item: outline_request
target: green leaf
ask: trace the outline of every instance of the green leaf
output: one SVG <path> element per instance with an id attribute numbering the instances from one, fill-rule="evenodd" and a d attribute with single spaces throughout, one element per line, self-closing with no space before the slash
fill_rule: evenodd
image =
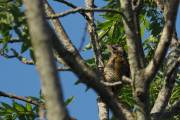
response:
<path id="1" fill-rule="evenodd" d="M 43 101 L 44 97 L 42 90 L 41 89 L 39 93 L 40 99 L 42 99 Z"/>
<path id="2" fill-rule="evenodd" d="M 7 112 L 3 111 L 0 111 L 0 116 L 6 116 Z"/>
<path id="3" fill-rule="evenodd" d="M 109 31 L 109 37 L 112 41 L 114 35 L 115 25 L 114 23 Z"/>
<path id="4" fill-rule="evenodd" d="M 0 5 L 5 7 L 6 5 L 7 7 L 7 2 L 4 0 L 0 0 Z"/>
<path id="5" fill-rule="evenodd" d="M 22 34 L 20 30 L 18 29 L 20 28 L 16 28 L 14 29 L 16 33 L 16 35 L 17 33 L 20 38 L 21 38 Z"/>
<path id="6" fill-rule="evenodd" d="M 66 107 L 68 105 L 74 100 L 74 96 L 71 96 L 65 103 Z"/>
<path id="7" fill-rule="evenodd" d="M 150 30 L 150 26 L 149 21 L 147 18 L 144 22 L 145 28 L 149 31 Z"/>
<path id="8" fill-rule="evenodd" d="M 77 85 L 83 82 L 79 79 L 80 80 L 78 80 L 73 84 L 75 85 Z"/>
<path id="9" fill-rule="evenodd" d="M 108 20 L 109 21 L 101 22 L 102 23 L 98 22 L 100 23 L 96 26 L 97 31 L 101 30 L 105 30 L 112 26 L 113 24 L 113 22 Z"/>
<path id="10" fill-rule="evenodd" d="M 82 51 L 88 50 L 92 48 L 91 43 L 89 43 L 89 44 L 85 46 L 85 47 Z"/>
<path id="11" fill-rule="evenodd" d="M 155 25 L 151 33 L 154 37 L 155 36 L 159 35 L 163 28 L 163 27 L 160 26 L 160 23 L 158 23 L 156 27 Z"/>
<path id="12" fill-rule="evenodd" d="M 156 18 L 150 25 L 150 30 L 153 30 L 155 26 L 156 27 L 158 24 L 158 20 Z"/>
<path id="13" fill-rule="evenodd" d="M 147 42 L 144 49 L 144 50 L 149 49 L 151 47 Z"/>
<path id="14" fill-rule="evenodd" d="M 39 107 L 38 106 L 34 106 L 32 110 L 34 111 L 35 110 L 38 115 L 39 113 Z"/>
<path id="15" fill-rule="evenodd" d="M 21 12 L 19 8 L 14 5 L 16 4 L 9 4 L 9 6 L 8 6 L 11 13 L 12 13 L 14 20 L 14 21 L 18 26 L 20 24 L 20 20 L 19 22 L 18 17 L 20 16 Z"/>
<path id="16" fill-rule="evenodd" d="M 30 55 L 33 61 L 36 62 L 36 61 L 33 48 L 30 48 Z"/>
<path id="17" fill-rule="evenodd" d="M 0 107 L 0 111 L 5 111 L 7 110 L 2 107 Z"/>
<path id="18" fill-rule="evenodd" d="M 87 92 L 90 88 L 91 87 L 87 86 L 85 92 Z"/>
<path id="19" fill-rule="evenodd" d="M 6 117 L 5 115 L 5 120 L 12 120 L 12 116 L 11 115 L 7 115 Z"/>
<path id="20" fill-rule="evenodd" d="M 12 120 L 16 120 L 14 119 L 18 118 L 18 116 L 19 115 L 15 114 L 12 116 Z"/>
<path id="21" fill-rule="evenodd" d="M 13 100 L 12 100 L 14 108 L 19 111 L 24 112 L 26 111 L 26 109 L 23 105 L 18 103 Z"/>
<path id="22" fill-rule="evenodd" d="M 17 0 L 14 2 L 17 7 L 21 7 L 23 3 L 22 4 L 22 0 Z"/>
<path id="23" fill-rule="evenodd" d="M 95 63 L 95 59 L 93 58 L 86 60 L 85 61 L 90 64 L 94 64 Z"/>
<path id="24" fill-rule="evenodd" d="M 102 31 L 98 33 L 98 37 L 99 41 L 101 41 L 103 37 L 104 38 L 106 36 L 110 29 L 111 28 L 104 30 L 102 30 Z"/>
<path id="25" fill-rule="evenodd" d="M 1 103 L 6 110 L 10 112 L 16 112 L 16 109 L 7 104 L 3 102 L 1 102 Z"/>
<path id="26" fill-rule="evenodd" d="M 144 14 L 140 14 L 139 16 L 139 20 L 141 24 L 144 20 L 145 16 Z"/>
<path id="27" fill-rule="evenodd" d="M 29 41 L 23 41 L 23 43 L 21 49 L 21 53 L 23 53 L 31 47 L 31 42 Z M 23 36 L 22 38 L 24 38 Z"/>
<path id="28" fill-rule="evenodd" d="M 11 14 L 7 12 L 6 13 L 6 20 L 5 18 L 6 23 L 10 26 L 12 23 L 11 18 Z"/>
<path id="29" fill-rule="evenodd" d="M 26 103 L 26 107 L 27 111 L 31 112 L 32 110 L 31 104 L 27 102 Z"/>
<path id="30" fill-rule="evenodd" d="M 18 120 L 26 120 L 26 118 L 24 114 L 22 116 L 21 114 L 18 118 L 20 119 Z"/>
<path id="31" fill-rule="evenodd" d="M 140 26 L 141 32 L 141 37 L 144 38 L 144 34 L 145 30 L 144 32 L 144 26 Z"/>

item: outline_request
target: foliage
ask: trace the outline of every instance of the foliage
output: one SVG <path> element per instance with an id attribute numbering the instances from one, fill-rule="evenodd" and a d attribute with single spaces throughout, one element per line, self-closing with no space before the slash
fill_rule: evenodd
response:
<path id="1" fill-rule="evenodd" d="M 4 102 L 2 102 L 0 101 L 1 104 L 0 109 L 0 120 L 2 119 L 7 120 L 12 119 L 10 120 L 14 120 L 18 118 L 20 120 L 34 120 L 39 118 L 39 108 L 40 110 L 39 106 L 32 105 L 31 103 L 26 102 L 26 105 L 16 102 L 13 98 L 12 100 L 12 106 L 11 106 L 8 104 Z M 30 96 L 26 97 L 27 98 L 31 101 L 33 100 L 34 101 L 39 103 L 43 105 L 45 105 L 45 103 L 44 99 L 43 94 L 40 89 L 39 98 Z M 74 96 L 71 96 L 70 98 L 66 100 L 65 104 L 66 106 L 70 104 L 74 99 Z M 46 110 L 44 110 L 45 114 L 44 118 L 45 116 L 45 119 L 47 115 L 46 114 Z"/>
<path id="2" fill-rule="evenodd" d="M 3 6 L 3 8 L 0 8 L 0 24 L 0 37 L 2 34 L 3 40 L 4 45 L 2 50 L 6 50 L 8 53 L 8 49 L 7 45 L 8 42 L 11 38 L 14 33 L 18 35 L 21 41 L 22 41 L 21 52 L 22 53 L 29 49 L 30 49 L 30 54 L 31 58 L 35 61 L 33 50 L 31 46 L 30 36 L 29 33 L 29 29 L 27 24 L 27 20 L 23 9 L 22 6 L 22 0 L 15 0 L 12 2 L 6 2 L 6 0 L 1 0 L 0 2 L 0 6 Z"/>
<path id="3" fill-rule="evenodd" d="M 21 53 L 25 52 L 26 50 L 30 49 L 30 55 L 33 60 L 35 60 L 33 50 L 31 46 L 29 31 L 24 11 L 22 7 L 22 0 L 15 0 L 12 2 L 7 2 L 4 0 L 0 0 L 0 6 L 4 6 L 0 8 L 0 34 L 3 38 L 3 43 L 4 45 L 2 50 L 6 50 L 8 53 L 8 42 L 11 38 L 14 33 L 17 34 L 22 42 Z M 157 47 L 161 34 L 163 27 L 165 23 L 162 14 L 155 10 L 156 4 L 150 0 L 146 0 L 143 8 L 139 15 L 139 20 L 141 32 L 141 36 L 143 39 L 143 47 L 146 54 L 145 56 L 147 65 L 153 57 L 154 51 Z M 123 45 L 126 51 L 128 50 L 126 43 L 126 38 L 124 29 L 122 16 L 116 13 L 107 12 L 107 13 L 98 15 L 105 19 L 103 22 L 96 20 L 98 36 L 101 48 L 102 48 L 102 55 L 105 63 L 108 61 L 110 54 L 109 50 L 106 47 L 104 43 L 105 42 L 109 44 L 118 44 Z M 38 117 L 39 108 L 29 103 L 25 105 L 19 103 L 12 99 L 12 106 L 8 105 L 7 103 L 1 102 L 0 113 L 1 119 L 14 119 L 18 118 L 21 120 L 26 120 L 24 119 L 32 120 Z M 160 90 L 165 71 L 164 66 L 162 66 L 160 70 L 161 74 L 157 74 L 152 83 L 149 90 L 150 94 L 150 105 L 151 109 L 154 104 Z M 132 92 L 132 88 L 128 85 L 124 85 L 120 93 L 118 93 L 119 96 L 126 104 L 132 110 L 134 110 L 134 106 Z M 171 105 L 180 98 L 180 76 L 178 76 L 169 102 Z M 103 0 L 108 2 L 104 8 L 112 8 L 116 10 L 121 10 L 119 0 Z M 94 57 L 90 59 L 86 60 L 87 64 L 95 71 L 96 69 Z M 32 97 L 26 97 L 33 100 L 39 103 L 44 103 L 43 95 L 40 92 L 40 98 Z M 71 96 L 64 104 L 69 105 L 73 100 L 75 96 Z M 92 48 L 90 43 L 82 50 L 84 51 L 88 50 Z M 78 80 L 74 85 L 78 85 L 82 81 Z M 86 92 L 89 88 L 87 86 Z M 180 70 L 178 73 L 180 74 Z M 163 62 L 166 63 L 166 61 Z"/>
<path id="4" fill-rule="evenodd" d="M 39 107 L 34 105 L 29 104 L 31 103 L 26 102 L 26 105 L 21 104 L 17 102 L 13 99 L 12 100 L 12 106 L 8 105 L 7 103 L 1 102 L 2 107 L 0 107 L 0 113 L 1 119 L 9 120 L 9 119 L 13 120 L 18 118 L 20 120 L 34 120 L 34 119 L 39 117 Z M 42 98 L 38 98 L 30 96 L 26 98 L 30 98 L 28 99 L 35 101 L 39 103 L 44 103 L 44 100 Z"/>
<path id="5" fill-rule="evenodd" d="M 153 2 L 148 1 L 150 0 L 146 0 L 143 8 L 139 15 L 139 20 L 141 32 L 141 36 L 143 39 L 143 47 L 146 54 L 145 56 L 147 65 L 152 58 L 153 58 L 155 49 L 156 49 L 160 39 L 162 30 L 164 25 L 165 25 L 164 19 L 161 13 L 160 13 L 151 6 L 155 6 L 157 5 Z M 101 22 L 96 20 L 97 24 L 97 29 L 99 37 L 99 39 L 101 43 L 105 42 L 110 44 L 114 44 L 116 43 L 124 46 L 126 51 L 128 50 L 126 43 L 125 34 L 122 17 L 118 14 L 111 13 L 107 13 L 98 15 L 105 19 L 105 21 Z M 157 74 L 150 86 L 150 107 L 152 108 L 160 90 L 163 80 L 163 75 Z M 132 90 L 130 86 L 126 85 L 126 87 L 125 85 L 119 94 L 118 94 L 121 99 L 132 109 L 130 110 L 134 110 L 134 104 L 132 96 Z M 170 104 L 172 104 L 180 98 L 179 90 L 180 90 L 180 81 L 179 77 L 176 81 L 176 84 L 171 97 Z M 114 8 L 115 10 L 119 10 L 121 9 L 119 5 L 119 0 L 112 0 L 107 2 L 109 3 L 103 8 Z M 103 58 L 105 62 L 105 64 L 108 59 L 108 57 L 104 57 L 109 55 L 109 51 L 108 50 L 105 46 L 104 44 L 101 44 L 102 49 L 104 54 L 103 54 Z M 164 61 L 164 65 L 161 67 L 160 72 L 164 74 L 165 70 L 165 66 L 164 66 L 166 61 Z M 83 49 L 86 50 L 91 49 L 90 43 Z M 94 65 L 94 62 L 88 62 L 92 59 L 90 59 L 86 62 L 91 65 L 90 66 Z M 147 35 L 149 33 L 150 37 Z M 103 0 L 106 1 L 108 0 Z"/>

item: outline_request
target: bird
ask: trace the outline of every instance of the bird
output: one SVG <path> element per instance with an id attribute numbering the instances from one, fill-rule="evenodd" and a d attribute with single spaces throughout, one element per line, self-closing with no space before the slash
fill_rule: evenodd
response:
<path id="1" fill-rule="evenodd" d="M 121 45 L 116 44 L 112 45 L 110 45 L 106 43 L 105 44 L 111 53 L 111 55 L 104 69 L 105 78 L 107 82 L 111 82 L 122 81 L 122 76 L 124 76 L 129 77 L 130 75 L 130 70 L 128 61 L 126 52 L 123 46 Z M 117 94 L 120 90 L 122 87 L 122 85 L 118 85 L 116 86 L 112 86 L 111 88 L 113 93 Z"/>

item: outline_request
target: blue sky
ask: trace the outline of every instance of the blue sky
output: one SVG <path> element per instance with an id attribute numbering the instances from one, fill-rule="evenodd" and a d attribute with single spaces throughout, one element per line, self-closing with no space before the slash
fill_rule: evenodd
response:
<path id="1" fill-rule="evenodd" d="M 40 88 L 41 87 L 40 78 L 37 71 L 36 66 L 28 65 L 26 65 L 22 63 L 16 58 L 8 59 L 1 56 L 0 57 L 0 68 L 1 78 L 0 91 L 17 95 L 25 97 L 26 96 L 33 96 L 38 97 Z M 98 120 L 98 111 L 96 101 L 97 96 L 95 92 L 91 89 L 89 90 L 85 93 L 86 85 L 82 84 L 76 85 L 73 84 L 79 79 L 71 72 L 59 72 L 59 73 L 64 95 L 64 99 L 67 100 L 69 97 L 74 96 L 75 98 L 73 102 L 68 106 L 68 110 L 70 114 L 70 116 L 77 118 L 79 120 Z M 79 48 L 83 35 L 84 29 L 86 22 L 85 20 L 80 14 L 76 13 L 77 14 L 72 14 L 59 19 L 60 20 L 73 43 L 75 44 L 77 48 Z M 48 1 L 51 1 L 51 6 L 54 8 L 56 13 L 60 13 L 65 11 L 71 9 L 71 8 L 65 5 L 58 2 L 55 2 L 51 0 Z M 81 54 L 85 60 L 93 57 L 92 51 L 90 50 L 85 52 L 81 52 Z M 21 44 L 22 43 L 12 43 L 14 44 L 9 44 L 8 48 L 13 48 L 18 52 L 20 52 Z M 77 1 L 73 0 L 69 0 L 67 1 L 71 2 L 79 7 L 84 7 L 84 1 L 82 0 Z M 100 8 L 100 7 L 105 6 L 105 2 L 99 0 L 95 0 L 95 4 Z M 180 35 L 180 10 L 178 14 L 177 25 L 177 30 Z M 0 97 L 0 101 L 6 102 L 10 104 L 11 104 L 11 99 L 7 98 Z M 23 56 L 28 59 L 30 59 L 29 55 L 29 51 L 28 51 L 21 56 Z M 84 46 L 89 43 L 88 35 L 86 35 L 86 40 Z M 95 13 L 95 18 L 99 20 L 104 20 L 96 15 L 100 13 Z M 13 37 L 16 37 L 14 32 L 13 34 L 12 32 Z M 12 51 L 7 54 L 12 55 Z M 20 102 L 23 103 L 24 105 L 24 102 Z M 1 44 L 0 47 L 2 46 Z"/>

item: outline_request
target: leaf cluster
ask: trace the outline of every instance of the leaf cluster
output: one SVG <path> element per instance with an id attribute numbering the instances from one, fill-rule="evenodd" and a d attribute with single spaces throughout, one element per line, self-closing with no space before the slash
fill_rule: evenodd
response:
<path id="1" fill-rule="evenodd" d="M 17 35 L 22 43 L 21 49 L 21 53 L 25 52 L 26 50 L 30 49 L 30 55 L 31 57 L 35 62 L 33 50 L 31 46 L 30 36 L 29 33 L 29 29 L 27 24 L 27 20 L 22 6 L 22 0 L 14 0 L 10 2 L 6 2 L 6 0 L 0 0 L 0 20 L 0 36 L 2 36 L 3 42 L 3 46 L 2 50 L 8 52 L 8 43 L 10 40 L 13 34 Z"/>
<path id="2" fill-rule="evenodd" d="M 145 0 L 144 6 L 139 15 L 139 21 L 141 33 L 141 36 L 143 44 L 143 48 L 146 54 L 145 53 L 146 64 L 150 63 L 149 62 L 153 57 L 161 36 L 163 28 L 165 24 L 165 22 L 162 13 L 161 13 L 154 8 L 157 7 L 157 6 L 153 0 Z M 126 38 L 124 29 L 122 16 L 118 14 L 106 12 L 106 13 L 98 15 L 104 19 L 103 23 L 97 20 L 96 19 L 97 26 L 97 30 L 99 38 L 100 45 L 102 49 L 103 53 L 102 55 L 105 62 L 105 63 L 109 60 L 110 53 L 104 44 L 104 42 L 108 43 L 109 44 L 118 44 L 123 45 L 126 51 L 127 51 L 128 48 L 126 44 Z M 165 59 L 162 66 L 159 71 L 163 74 L 158 73 L 154 79 L 150 87 L 150 107 L 152 108 L 154 104 L 160 90 L 161 89 L 164 76 L 165 69 L 166 59 Z M 119 94 L 118 94 L 121 99 L 127 104 L 132 111 L 134 110 L 134 105 L 131 86 L 127 85 L 124 85 L 124 86 Z M 174 89 L 173 90 L 170 102 L 172 104 L 177 100 L 180 98 L 179 90 L 180 90 L 179 80 L 180 76 L 176 81 L 176 84 Z M 103 8 L 109 8 L 117 10 L 121 10 L 119 0 L 103 0 L 108 2 L 106 6 Z M 89 66 L 93 68 L 94 70 L 95 66 L 94 58 L 93 58 L 86 60 Z M 91 47 L 90 43 L 82 50 L 87 50 L 91 49 Z"/>

